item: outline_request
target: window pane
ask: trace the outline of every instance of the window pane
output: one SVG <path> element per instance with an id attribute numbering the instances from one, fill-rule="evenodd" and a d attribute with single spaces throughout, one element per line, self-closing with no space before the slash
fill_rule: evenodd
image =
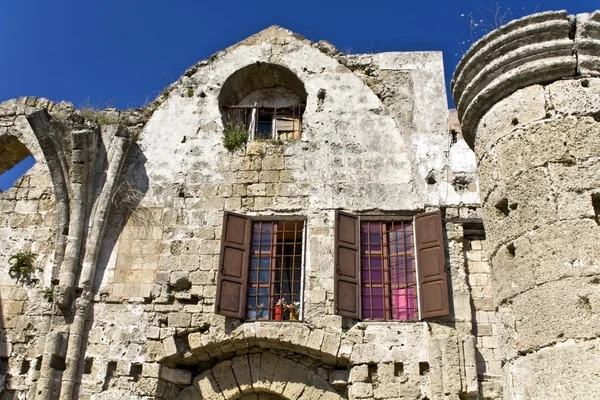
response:
<path id="1" fill-rule="evenodd" d="M 259 270 L 259 282 L 262 283 L 268 283 L 270 280 L 271 275 L 271 271 L 269 270 Z"/>
<path id="2" fill-rule="evenodd" d="M 362 315 L 364 319 L 383 319 L 408 320 L 417 318 L 416 277 L 414 261 L 412 222 L 408 221 L 363 221 L 361 225 L 361 241 Z"/>
<path id="3" fill-rule="evenodd" d="M 413 320 L 417 318 L 416 299 L 416 290 L 413 288 L 408 288 L 404 289 L 394 289 L 392 292 L 392 318 L 399 320 Z"/>
<path id="4" fill-rule="evenodd" d="M 269 319 L 290 320 L 291 312 L 298 308 L 294 303 L 299 304 L 301 297 L 303 221 L 256 221 L 252 223 L 252 234 L 247 313 L 249 319 Z M 277 303 L 281 298 L 287 307 L 278 307 Z"/>

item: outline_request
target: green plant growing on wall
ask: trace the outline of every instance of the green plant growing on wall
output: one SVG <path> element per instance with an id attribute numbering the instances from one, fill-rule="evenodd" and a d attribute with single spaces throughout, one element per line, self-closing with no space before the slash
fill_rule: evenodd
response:
<path id="1" fill-rule="evenodd" d="M 225 124 L 223 142 L 224 146 L 228 151 L 232 151 L 243 146 L 247 143 L 248 139 L 248 133 L 246 127 L 243 125 L 234 125 L 232 121 L 229 121 Z"/>
<path id="2" fill-rule="evenodd" d="M 36 272 L 35 261 L 37 256 L 38 255 L 30 251 L 21 251 L 11 256 L 8 260 L 9 264 L 9 276 L 13 279 L 15 279 L 17 283 L 25 284 L 29 286 L 35 282 L 35 277 L 31 276 Z M 37 268 L 38 272 L 41 269 Z"/>
<path id="3" fill-rule="evenodd" d="M 44 288 L 42 292 L 43 294 L 44 299 L 49 302 L 52 302 L 54 299 L 54 290 L 55 286 L 53 283 L 51 286 Z"/>

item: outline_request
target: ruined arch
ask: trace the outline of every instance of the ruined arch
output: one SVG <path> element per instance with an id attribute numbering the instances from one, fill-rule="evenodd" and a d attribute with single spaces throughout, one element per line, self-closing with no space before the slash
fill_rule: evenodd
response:
<path id="1" fill-rule="evenodd" d="M 0 191 L 8 189 L 16 180 L 22 176 L 34 165 L 36 161 L 29 149 L 15 136 L 8 134 L 0 137 Z"/>
<path id="2" fill-rule="evenodd" d="M 213 367 L 204 371 L 195 377 L 191 385 L 181 390 L 177 396 L 176 400 L 207 399 L 222 399 L 226 400 L 241 399 L 281 399 L 288 400 L 300 398 L 328 400 L 336 400 L 345 398 L 343 393 L 339 391 L 328 382 L 328 372 L 323 369 L 312 368 L 300 359 L 292 357 L 284 357 L 273 352 L 267 351 L 240 355 L 228 360 L 221 361 Z"/>

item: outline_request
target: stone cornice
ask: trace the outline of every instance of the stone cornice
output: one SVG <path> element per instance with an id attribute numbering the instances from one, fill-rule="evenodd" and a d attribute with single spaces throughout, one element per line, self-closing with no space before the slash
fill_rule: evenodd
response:
<path id="1" fill-rule="evenodd" d="M 531 15 L 512 22 L 488 34 L 472 46 L 459 63 L 454 74 L 452 85 L 453 96 L 461 123 L 464 137 L 468 144 L 473 148 L 475 139 L 475 130 L 480 119 L 494 104 L 518 90 L 530 85 L 547 83 L 566 78 L 581 76 L 600 76 L 600 10 L 590 14 L 568 15 L 564 10 Z"/>

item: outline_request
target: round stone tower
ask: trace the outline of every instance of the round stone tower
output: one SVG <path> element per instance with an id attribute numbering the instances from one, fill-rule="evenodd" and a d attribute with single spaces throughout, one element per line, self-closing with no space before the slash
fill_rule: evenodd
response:
<path id="1" fill-rule="evenodd" d="M 481 199 L 492 266 L 497 316 L 501 330 L 499 336 L 503 362 L 505 399 L 528 399 L 600 398 L 600 11 L 570 17 L 565 11 L 536 14 L 514 21 L 485 36 L 465 54 L 454 75 L 453 94 L 465 138 L 477 155 Z"/>

